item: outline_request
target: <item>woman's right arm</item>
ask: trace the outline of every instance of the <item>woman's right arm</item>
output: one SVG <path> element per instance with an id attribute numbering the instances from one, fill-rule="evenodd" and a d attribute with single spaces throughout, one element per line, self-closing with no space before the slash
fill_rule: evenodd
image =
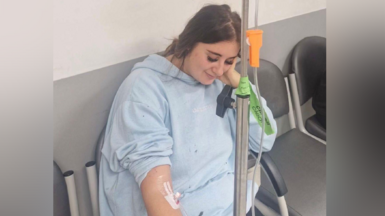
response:
<path id="1" fill-rule="evenodd" d="M 170 157 L 173 153 L 172 149 L 173 145 L 173 141 L 168 128 L 165 124 L 165 120 L 168 112 L 168 105 L 161 82 L 155 77 L 146 75 L 146 71 L 144 70 L 139 73 L 131 74 L 130 82 L 125 84 L 119 91 L 124 93 L 115 97 L 114 103 L 118 104 L 116 110 L 111 116 L 113 122 L 110 126 L 110 137 L 106 139 L 110 145 L 106 145 L 104 150 L 110 162 L 111 169 L 116 172 L 127 170 L 133 175 L 141 190 L 143 200 L 149 216 L 180 216 L 182 215 L 179 209 L 173 209 L 166 199 L 172 198 L 172 196 L 168 197 L 163 184 L 169 182 L 169 188 L 171 188 L 171 173 L 170 169 L 171 163 Z M 169 192 L 173 190 L 167 188 Z"/>
<path id="2" fill-rule="evenodd" d="M 141 190 L 144 202 L 149 216 L 183 216 L 179 208 L 179 207 L 176 203 L 172 203 L 174 199 L 166 199 L 167 194 L 171 197 L 172 197 L 174 193 L 172 189 L 172 182 L 170 169 L 170 165 L 162 165 L 153 168 L 148 172 L 141 185 Z"/>

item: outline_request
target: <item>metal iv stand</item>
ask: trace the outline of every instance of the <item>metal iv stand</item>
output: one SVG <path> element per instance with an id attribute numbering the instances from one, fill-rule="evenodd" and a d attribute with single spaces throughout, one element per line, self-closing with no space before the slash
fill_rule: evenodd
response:
<path id="1" fill-rule="evenodd" d="M 236 104 L 237 110 L 236 139 L 235 161 L 234 190 L 234 201 L 233 216 L 245 216 L 247 212 L 246 213 L 247 191 L 247 163 L 248 159 L 249 137 L 249 96 L 237 96 Z M 248 52 L 248 46 L 246 42 L 246 31 L 248 28 L 249 0 L 243 0 L 242 7 L 242 15 L 241 48 L 241 77 L 247 77 L 247 72 L 248 64 L 247 60 Z"/>
<path id="2" fill-rule="evenodd" d="M 227 108 L 237 108 L 236 138 L 235 161 L 234 190 L 234 201 L 233 216 L 246 216 L 247 192 L 247 166 L 249 149 L 249 120 L 250 112 L 249 108 L 250 98 L 250 94 L 246 93 L 236 93 L 236 102 L 231 97 L 233 88 L 226 84 L 217 99 L 217 105 L 216 114 L 223 118 L 226 112 Z M 254 76 L 257 77 L 257 69 L 259 66 L 259 49 L 262 44 L 262 35 L 263 31 L 257 29 L 258 7 L 258 0 L 256 0 L 255 23 L 255 30 L 248 30 L 249 0 L 243 0 L 242 9 L 241 52 L 241 80 L 243 80 L 243 84 L 248 83 L 248 75 L 247 71 L 248 67 L 248 59 L 250 64 L 254 69 Z M 284 197 L 287 192 L 287 189 L 283 179 L 274 163 L 267 153 L 262 158 L 262 144 L 263 140 L 261 140 L 256 166 L 261 159 L 263 169 L 270 179 L 275 182 L 274 188 L 278 198 L 278 202 L 282 216 L 288 216 L 288 209 Z M 262 122 L 265 122 L 263 112 L 264 114 L 262 103 L 261 108 Z M 257 80 L 255 82 L 259 101 L 260 99 Z M 252 115 L 256 118 L 255 110 Z M 262 130 L 266 124 L 262 123 Z M 245 86 L 238 90 L 244 90 Z M 253 155 L 257 154 L 253 151 Z"/>

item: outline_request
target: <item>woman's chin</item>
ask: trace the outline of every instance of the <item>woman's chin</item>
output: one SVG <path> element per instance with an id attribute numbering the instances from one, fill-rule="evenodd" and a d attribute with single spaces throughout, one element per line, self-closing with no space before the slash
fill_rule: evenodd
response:
<path id="1" fill-rule="evenodd" d="M 203 85 L 211 85 L 214 81 L 215 79 L 211 80 L 203 80 L 199 82 Z"/>

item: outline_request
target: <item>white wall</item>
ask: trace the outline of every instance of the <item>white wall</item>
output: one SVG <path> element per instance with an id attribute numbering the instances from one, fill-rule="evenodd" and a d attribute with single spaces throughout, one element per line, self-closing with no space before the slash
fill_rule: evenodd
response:
<path id="1" fill-rule="evenodd" d="M 83 73 L 153 53 L 161 51 L 170 43 L 169 39 L 177 36 L 183 29 L 188 20 L 204 5 L 208 3 L 223 4 L 229 4 L 233 9 L 241 14 L 242 0 L 160 0 L 86 0 L 54 0 L 54 58 L 53 79 L 57 80 Z M 259 0 L 259 25 L 265 24 L 322 9 L 326 8 L 326 0 Z M 252 15 L 254 12 L 254 0 L 250 4 Z"/>

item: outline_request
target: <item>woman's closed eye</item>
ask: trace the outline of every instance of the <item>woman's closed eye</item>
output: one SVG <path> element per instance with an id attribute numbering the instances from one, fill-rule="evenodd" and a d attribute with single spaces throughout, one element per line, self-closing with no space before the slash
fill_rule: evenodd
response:
<path id="1" fill-rule="evenodd" d="M 226 64 L 231 65 L 232 65 L 234 61 L 233 60 L 231 61 L 225 61 Z"/>
<path id="2" fill-rule="evenodd" d="M 218 59 L 215 59 L 208 56 L 207 58 L 209 60 L 207 61 L 214 62 L 218 61 Z M 233 60 L 231 61 L 227 60 L 229 61 L 225 61 L 225 64 L 232 65 L 233 64 Z"/>
<path id="3" fill-rule="evenodd" d="M 211 58 L 209 55 L 207 58 L 209 60 L 207 61 L 214 62 L 218 61 L 218 59 Z"/>

